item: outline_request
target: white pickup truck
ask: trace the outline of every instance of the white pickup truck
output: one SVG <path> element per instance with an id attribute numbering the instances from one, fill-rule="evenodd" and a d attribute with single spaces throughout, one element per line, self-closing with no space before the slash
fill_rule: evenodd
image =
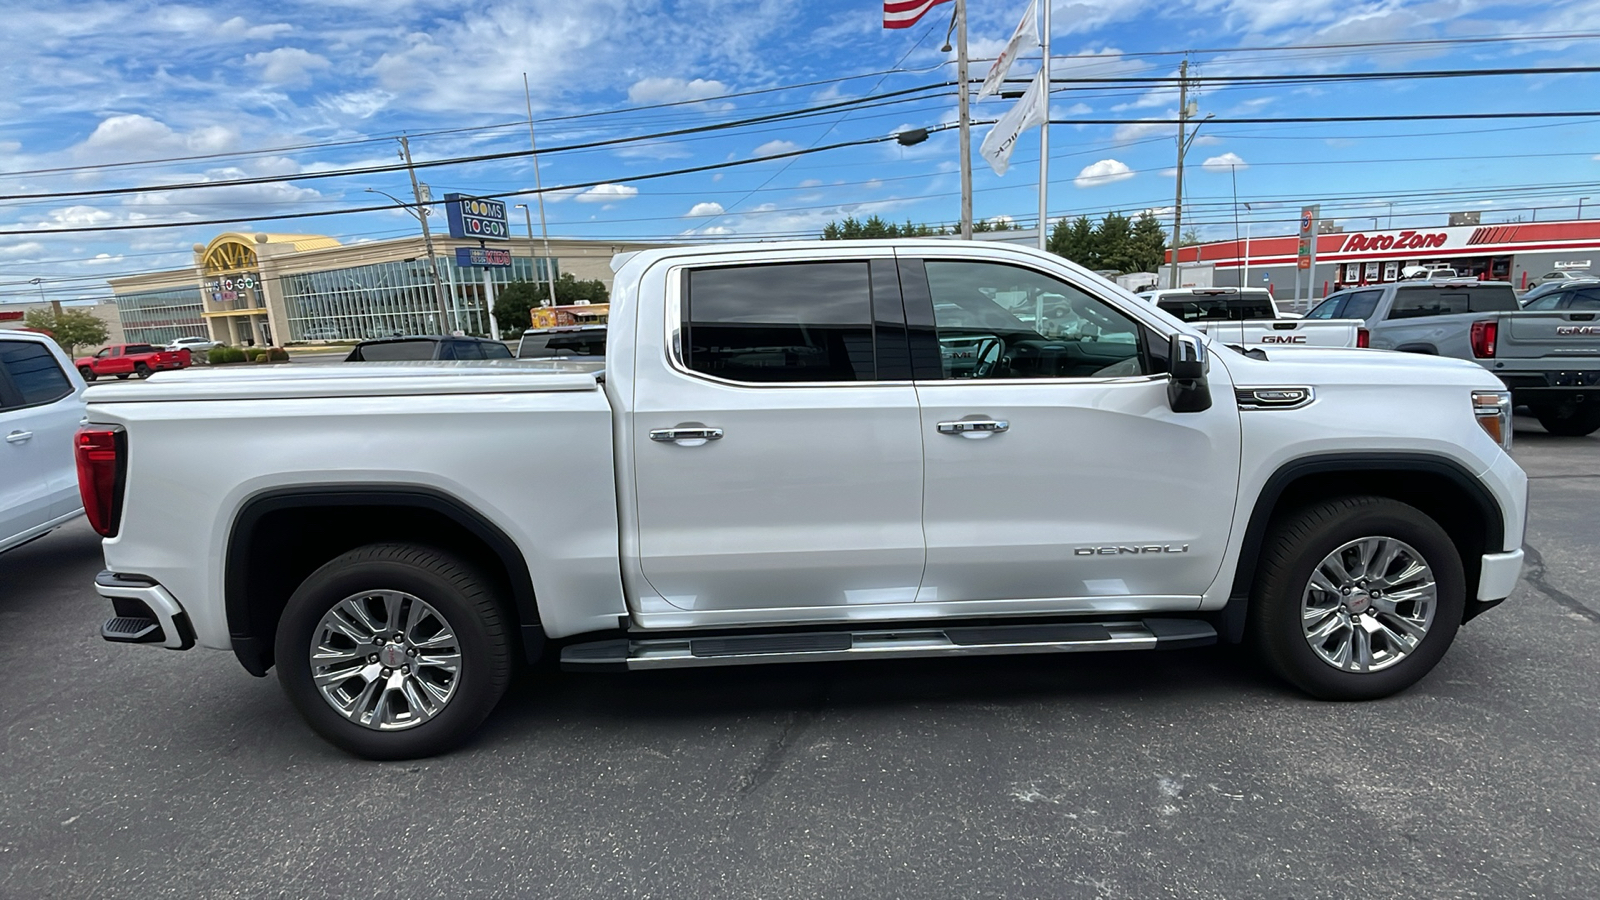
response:
<path id="1" fill-rule="evenodd" d="M 615 670 L 903 657 L 1157 649 L 1249 640 L 1275 671 L 1316 698 L 1373 699 L 1408 687 L 1435 666 L 1464 622 L 1510 595 L 1521 569 L 1526 477 L 1509 456 L 1510 406 L 1505 387 L 1474 363 L 1365 350 L 1236 351 L 1215 345 L 1151 305 L 1052 255 L 1004 245 L 924 240 L 661 248 L 618 257 L 605 364 L 518 360 L 159 374 L 136 390 L 89 388 L 89 423 L 78 436 L 87 514 L 104 538 L 106 569 L 95 582 L 116 613 L 101 629 L 107 640 L 228 650 L 255 676 L 271 669 L 312 728 L 350 752 L 383 759 L 435 753 L 464 739 L 496 705 L 516 664 L 553 652 L 568 669 Z"/>
<path id="2" fill-rule="evenodd" d="M 1368 347 L 1368 334 L 1361 320 L 1311 320 L 1283 314 L 1267 290 L 1259 288 L 1206 287 L 1146 291 L 1138 295 L 1164 311 L 1210 336 L 1215 342 L 1242 347 Z"/>

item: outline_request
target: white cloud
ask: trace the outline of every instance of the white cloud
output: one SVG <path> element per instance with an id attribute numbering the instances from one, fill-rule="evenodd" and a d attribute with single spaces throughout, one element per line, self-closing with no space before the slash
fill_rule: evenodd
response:
<path id="1" fill-rule="evenodd" d="M 701 100 L 729 93 L 728 85 L 720 81 L 697 78 L 692 80 L 668 77 L 649 77 L 635 82 L 628 90 L 628 99 L 635 104 L 650 104 Z"/>
<path id="2" fill-rule="evenodd" d="M 1165 117 L 1168 121 L 1148 120 L 1118 125 L 1113 134 L 1113 140 L 1119 143 L 1127 143 L 1150 137 L 1170 134 L 1176 135 L 1175 126 L 1170 120 L 1176 119 L 1176 111 L 1172 111 L 1169 115 Z"/>
<path id="3" fill-rule="evenodd" d="M 803 188 L 808 188 L 821 186 L 824 182 L 819 179 L 809 178 L 802 181 L 798 184 L 798 187 Z M 1600 155 L 1595 158 L 1600 160 Z"/>
<path id="4" fill-rule="evenodd" d="M 751 156 L 757 158 L 791 152 L 801 149 L 799 145 L 791 141 L 779 139 L 774 139 L 759 146 L 752 152 Z"/>
<path id="5" fill-rule="evenodd" d="M 712 201 L 698 202 L 692 207 L 686 215 L 686 217 L 720 216 L 726 211 L 720 203 Z"/>
<path id="6" fill-rule="evenodd" d="M 637 188 L 621 184 L 605 183 L 590 188 L 577 195 L 575 199 L 579 202 L 591 203 L 598 202 L 605 203 L 633 198 L 639 193 Z"/>
<path id="7" fill-rule="evenodd" d="M 72 150 L 80 158 L 112 156 L 123 158 L 148 158 L 177 153 L 212 153 L 234 149 L 240 137 L 234 129 L 218 125 L 208 126 L 186 133 L 179 133 L 161 121 L 139 114 L 116 115 L 102 120 L 88 138 Z"/>
<path id="8" fill-rule="evenodd" d="M 1247 163 L 1235 153 L 1230 151 L 1226 153 L 1206 159 L 1202 164 L 1202 168 L 1208 171 L 1219 172 L 1227 172 L 1233 169 L 1243 170 L 1249 167 Z"/>
<path id="9" fill-rule="evenodd" d="M 363 119 L 368 118 L 385 108 L 395 98 L 392 93 L 376 89 L 349 92 L 318 98 L 317 106 L 333 111 L 344 117 Z"/>
<path id="10" fill-rule="evenodd" d="M 1132 178 L 1135 174 L 1126 164 L 1114 159 L 1105 159 L 1085 166 L 1074 180 L 1074 185 L 1080 188 L 1094 187 Z"/>
<path id="11" fill-rule="evenodd" d="M 325 57 L 299 48 L 281 47 L 270 51 L 251 54 L 246 57 L 246 63 L 261 67 L 263 80 L 268 84 L 288 86 L 302 86 L 310 83 L 312 72 L 329 68 L 331 64 Z"/>

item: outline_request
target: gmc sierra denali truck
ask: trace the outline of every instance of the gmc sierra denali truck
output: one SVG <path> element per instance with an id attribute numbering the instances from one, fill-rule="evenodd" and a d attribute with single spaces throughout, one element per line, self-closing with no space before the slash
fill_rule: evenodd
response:
<path id="1" fill-rule="evenodd" d="M 1510 399 L 1502 384 L 1473 363 L 1360 350 L 1232 350 L 1061 258 L 1013 246 L 923 240 L 669 248 L 618 256 L 605 362 L 492 361 L 159 374 L 137 391 L 89 388 L 88 424 L 75 438 L 87 514 L 104 538 L 106 569 L 95 582 L 116 613 L 101 629 L 107 640 L 231 651 L 250 674 L 276 676 L 314 730 L 352 753 L 386 759 L 436 753 L 461 741 L 492 711 L 516 665 L 551 652 L 569 669 L 616 670 L 911 657 L 1162 649 L 1247 640 L 1281 676 L 1317 698 L 1384 697 L 1421 679 L 1445 653 L 1461 624 L 1510 595 L 1521 569 L 1526 477 L 1509 456 Z M 559 461 L 562 478 L 529 476 Z"/>

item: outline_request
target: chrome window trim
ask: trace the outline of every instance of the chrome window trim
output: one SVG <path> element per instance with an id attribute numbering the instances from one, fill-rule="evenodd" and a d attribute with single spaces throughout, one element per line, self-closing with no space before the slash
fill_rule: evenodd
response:
<path id="1" fill-rule="evenodd" d="M 705 268 L 730 268 L 727 264 L 708 263 L 669 266 L 666 273 L 664 345 L 670 368 L 681 375 L 704 382 L 721 386 L 750 389 L 821 388 L 841 388 L 904 387 L 913 385 L 913 380 L 815 381 L 776 382 L 747 382 L 722 378 L 693 370 L 683 361 L 682 338 L 683 286 L 685 274 L 690 270 Z M 841 258 L 752 261 L 743 265 L 779 265 L 812 262 L 860 262 L 869 264 L 872 259 L 885 259 L 894 260 L 892 256 L 862 256 Z"/>
<path id="2" fill-rule="evenodd" d="M 961 385 L 968 386 L 980 385 L 1013 386 L 1034 384 L 1045 385 L 1141 384 L 1165 381 L 1171 377 L 1166 373 L 1156 373 L 1151 375 L 1089 377 L 1078 378 L 1064 377 L 1036 378 L 954 379 L 919 380 L 913 382 L 918 386 Z"/>

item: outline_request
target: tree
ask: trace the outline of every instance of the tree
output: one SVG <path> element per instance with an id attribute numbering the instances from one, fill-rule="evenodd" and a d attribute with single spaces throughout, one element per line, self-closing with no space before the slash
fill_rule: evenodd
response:
<path id="1" fill-rule="evenodd" d="M 550 293 L 544 281 L 534 283 L 519 281 L 510 283 L 496 292 L 494 315 L 505 337 L 516 337 L 530 326 L 532 309 L 543 304 Z M 598 279 L 578 280 L 570 273 L 562 273 L 555 282 L 556 305 L 569 305 L 584 301 L 594 304 L 608 303 L 609 295 L 604 283 Z"/>
<path id="2" fill-rule="evenodd" d="M 1180 247 L 1192 246 L 1204 242 L 1197 228 L 1190 226 L 1182 230 L 1179 242 Z"/>
<path id="3" fill-rule="evenodd" d="M 1090 269 L 1100 268 L 1100 260 L 1094 234 L 1094 228 L 1087 216 L 1081 216 L 1070 223 L 1065 219 L 1058 220 L 1047 243 L 1047 250 Z"/>
<path id="4" fill-rule="evenodd" d="M 1129 272 L 1156 272 L 1165 261 L 1166 245 L 1166 232 L 1162 225 L 1150 211 L 1146 210 L 1139 215 L 1133 225 L 1129 248 Z"/>
<path id="5" fill-rule="evenodd" d="M 1130 244 L 1132 237 L 1132 224 L 1126 216 L 1119 212 L 1109 212 L 1094 230 L 1094 236 L 1099 258 L 1099 268 L 1122 272 L 1135 271 L 1131 266 Z"/>
<path id="6" fill-rule="evenodd" d="M 944 226 L 934 228 L 924 223 L 918 224 L 909 220 L 899 225 L 887 222 L 877 215 L 873 215 L 863 222 L 847 216 L 842 222 L 828 222 L 821 234 L 822 240 L 847 240 L 944 235 L 948 233 Z M 980 229 L 975 226 L 975 230 L 992 230 L 988 227 Z"/>
<path id="7" fill-rule="evenodd" d="M 49 333 L 69 356 L 73 356 L 77 347 L 98 345 L 107 341 L 108 331 L 105 322 L 88 310 L 63 308 L 57 313 L 54 309 L 36 308 L 25 312 L 24 323 L 28 328 Z"/>

